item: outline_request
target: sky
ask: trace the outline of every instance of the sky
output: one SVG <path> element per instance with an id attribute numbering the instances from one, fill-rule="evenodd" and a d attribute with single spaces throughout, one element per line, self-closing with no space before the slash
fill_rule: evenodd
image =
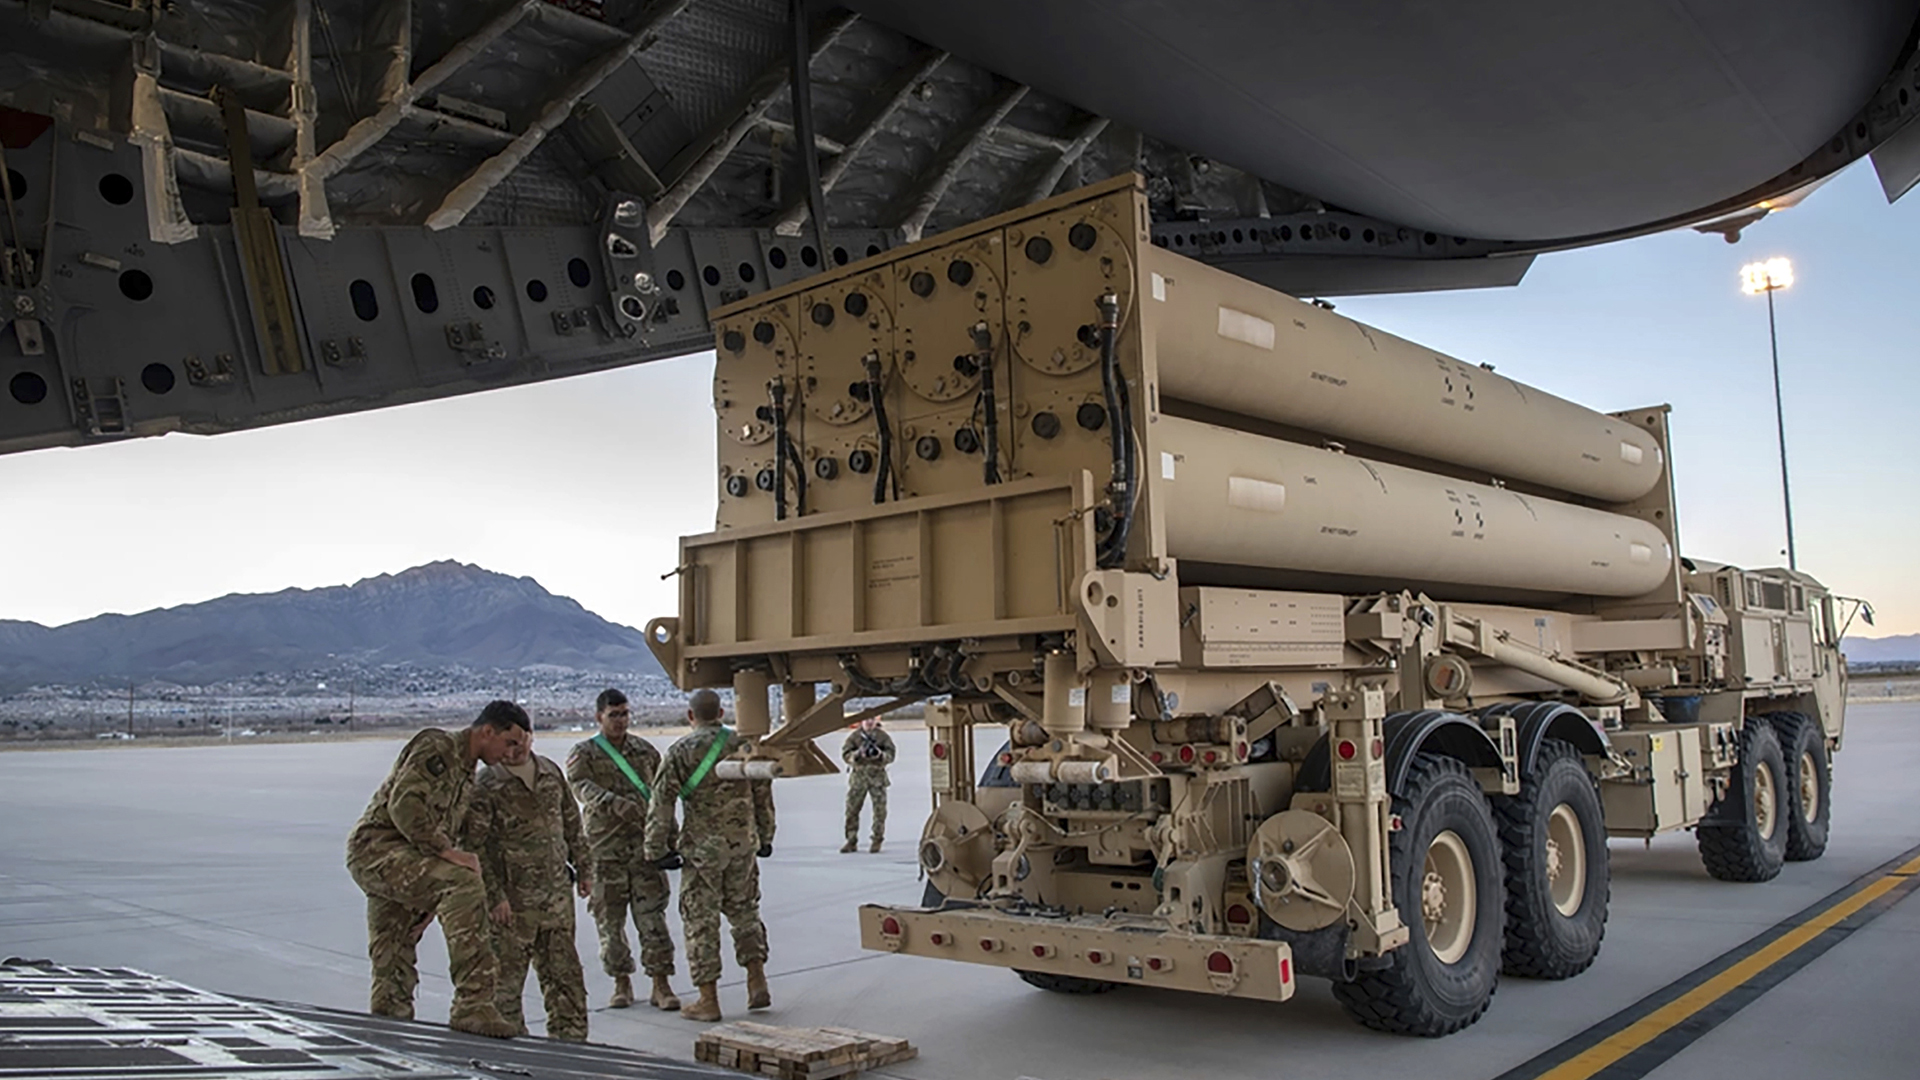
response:
<path id="1" fill-rule="evenodd" d="M 673 611 L 677 537 L 713 528 L 715 451 L 710 405 L 711 353 L 552 382 L 210 438 L 176 434 L 103 446 L 0 455 L 0 616 L 56 625 L 106 612 L 130 613 L 242 592 L 335 585 L 446 558 L 526 577 L 629 626 Z M 1871 599 L 1880 617 L 1870 636 L 1920 632 L 1920 501 L 1914 493 L 1920 438 L 1920 196 L 1888 207 L 1869 165 L 1859 163 L 1796 206 L 1752 226 L 1738 245 L 1688 230 L 1539 258 L 1517 288 L 1336 300 L 1339 312 L 1599 410 L 1671 404 L 1682 551 L 1700 558 L 1748 566 L 1785 565 L 1765 299 L 1739 293 L 1740 265 L 1781 254 L 1793 260 L 1798 282 L 1776 300 L 1799 565 L 1841 593 Z"/>

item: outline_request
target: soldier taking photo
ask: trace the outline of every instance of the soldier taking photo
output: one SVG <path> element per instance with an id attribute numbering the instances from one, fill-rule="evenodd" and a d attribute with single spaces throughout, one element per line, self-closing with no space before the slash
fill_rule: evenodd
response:
<path id="1" fill-rule="evenodd" d="M 849 767 L 849 783 L 846 799 L 845 828 L 846 841 L 840 851 L 851 854 L 857 850 L 860 819 L 864 802 L 870 797 L 873 804 L 870 852 L 877 853 L 882 850 L 887 812 L 888 768 L 896 757 L 895 744 L 876 718 L 869 717 L 861 722 L 847 737 L 843 745 L 842 758 Z"/>
<path id="2" fill-rule="evenodd" d="M 674 946 L 664 917 L 670 896 L 667 874 L 648 861 L 643 852 L 653 779 L 662 758 L 650 741 L 629 731 L 630 703 L 621 690 L 608 688 L 596 700 L 597 735 L 576 744 L 568 757 L 566 773 L 585 809 L 585 830 L 592 852 L 592 892 L 590 907 L 598 930 L 602 968 L 616 983 L 609 1007 L 626 1008 L 635 1001 L 631 977 L 636 967 L 625 930 L 629 912 L 640 942 L 642 968 L 652 981 L 649 1003 L 662 1011 L 677 1011 L 681 1003 L 669 984 L 674 970 Z"/>
<path id="3" fill-rule="evenodd" d="M 521 1004 L 529 965 L 539 977 L 549 1038 L 584 1043 L 588 1034 L 584 977 L 575 944 L 575 887 L 582 897 L 589 894 L 588 851 L 573 793 L 558 763 L 533 753 L 529 727 L 526 740 L 496 763 L 481 769 L 467 823 L 468 848 L 481 856 L 494 950 L 501 966 L 495 1003 L 503 1017 L 523 1036 L 527 1031 Z"/>
<path id="4" fill-rule="evenodd" d="M 513 753 L 527 740 L 526 713 L 511 702 L 497 700 L 487 704 L 471 726 L 454 734 L 437 728 L 421 731 L 406 744 L 385 780 L 379 786 L 348 839 L 346 867 L 367 898 L 368 949 L 372 970 L 370 1013 L 411 1020 L 417 983 L 416 946 L 430 923 L 437 917 L 445 935 L 455 993 L 448 1024 L 456 1030 L 500 1038 L 511 1037 L 517 1029 L 495 1007 L 498 965 L 488 939 L 487 898 L 477 854 L 454 847 L 467 818 L 476 761 L 494 765 Z"/>

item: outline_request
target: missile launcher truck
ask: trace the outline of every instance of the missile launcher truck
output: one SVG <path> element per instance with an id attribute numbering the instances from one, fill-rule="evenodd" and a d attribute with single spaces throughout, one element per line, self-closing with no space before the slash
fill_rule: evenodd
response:
<path id="1" fill-rule="evenodd" d="M 1713 877 L 1758 882 L 1823 851 L 1829 823 L 1829 756 L 1841 742 L 1846 672 L 1836 644 L 1854 608 L 1805 574 L 1700 563 L 1680 556 L 1665 406 L 1604 415 L 1273 291 L 1153 242 L 1137 178 L 1124 177 L 779 287 L 716 313 L 719 528 L 681 541 L 678 615 L 648 624 L 650 645 L 681 688 L 732 688 L 738 725 L 757 745 L 724 775 L 775 776 L 834 771 L 812 741 L 856 718 L 926 702 L 934 802 L 917 854 L 929 882 L 923 907 L 867 905 L 858 914 L 866 948 L 1003 967 L 1044 990 L 1087 994 L 1133 984 L 1282 1002 L 1305 976 L 1326 977 L 1353 1018 L 1378 1029 L 1433 1037 L 1470 1025 L 1486 1008 L 1498 974 L 1570 978 L 1595 961 L 1608 912 L 1608 839 L 1691 829 Z"/>

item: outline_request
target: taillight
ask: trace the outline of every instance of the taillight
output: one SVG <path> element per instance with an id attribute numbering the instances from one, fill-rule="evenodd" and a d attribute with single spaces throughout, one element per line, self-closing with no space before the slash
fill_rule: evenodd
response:
<path id="1" fill-rule="evenodd" d="M 1215 974 L 1227 975 L 1232 974 L 1235 968 L 1235 963 L 1232 957 L 1223 951 L 1216 950 L 1209 954 L 1206 961 L 1206 965 L 1209 972 Z"/>
<path id="2" fill-rule="evenodd" d="M 931 754 L 934 759 L 938 760 L 942 760 L 946 759 L 948 752 L 946 743 L 936 742 L 931 746 Z"/>
<path id="3" fill-rule="evenodd" d="M 1292 978 L 1291 963 L 1289 958 L 1282 958 L 1280 961 L 1280 979 L 1283 985 L 1293 982 Z"/>
<path id="4" fill-rule="evenodd" d="M 1150 762 L 1155 765 L 1159 765 L 1163 763 L 1165 759 L 1165 755 L 1160 751 L 1156 750 L 1151 752 L 1150 756 Z"/>
<path id="5" fill-rule="evenodd" d="M 1205 764 L 1215 764 L 1218 760 L 1218 753 L 1212 750 L 1205 751 L 1203 759 Z"/>
<path id="6" fill-rule="evenodd" d="M 1088 962 L 1097 965 L 1102 965 L 1107 962 L 1107 958 L 1103 951 L 1099 950 L 1088 950 L 1085 955 Z"/>
<path id="7" fill-rule="evenodd" d="M 1356 756 L 1358 749 L 1355 743 L 1350 740 L 1340 740 L 1337 746 L 1338 756 L 1343 760 L 1351 760 Z"/>
<path id="8" fill-rule="evenodd" d="M 1171 968 L 1171 962 L 1163 958 L 1155 956 L 1156 957 L 1149 957 L 1146 961 L 1146 965 L 1149 970 L 1156 972 L 1160 972 Z"/>
<path id="9" fill-rule="evenodd" d="M 1383 757 L 1384 751 L 1384 745 L 1383 740 L 1379 738 L 1372 739 L 1370 750 L 1372 758 L 1377 760 Z"/>
<path id="10" fill-rule="evenodd" d="M 1235 903 L 1229 906 L 1226 913 L 1226 919 L 1228 923 L 1243 926 L 1251 924 L 1252 920 L 1252 914 L 1249 908 L 1244 905 Z"/>
<path id="11" fill-rule="evenodd" d="M 1181 763 L 1186 764 L 1192 764 L 1196 758 L 1196 753 L 1195 748 L 1191 745 L 1182 745 L 1178 751 L 1178 756 Z"/>
<path id="12" fill-rule="evenodd" d="M 891 936 L 899 936 L 902 932 L 902 926 L 896 917 L 890 915 L 883 918 L 881 925 L 882 933 Z"/>

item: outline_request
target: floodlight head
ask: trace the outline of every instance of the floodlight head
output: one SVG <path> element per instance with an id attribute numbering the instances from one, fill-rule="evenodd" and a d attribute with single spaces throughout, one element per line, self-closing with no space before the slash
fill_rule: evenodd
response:
<path id="1" fill-rule="evenodd" d="M 1794 284 L 1794 276 L 1791 262 L 1786 257 L 1775 257 L 1765 261 L 1747 264 L 1741 268 L 1741 285 L 1743 293 L 1751 295 L 1784 289 Z"/>

